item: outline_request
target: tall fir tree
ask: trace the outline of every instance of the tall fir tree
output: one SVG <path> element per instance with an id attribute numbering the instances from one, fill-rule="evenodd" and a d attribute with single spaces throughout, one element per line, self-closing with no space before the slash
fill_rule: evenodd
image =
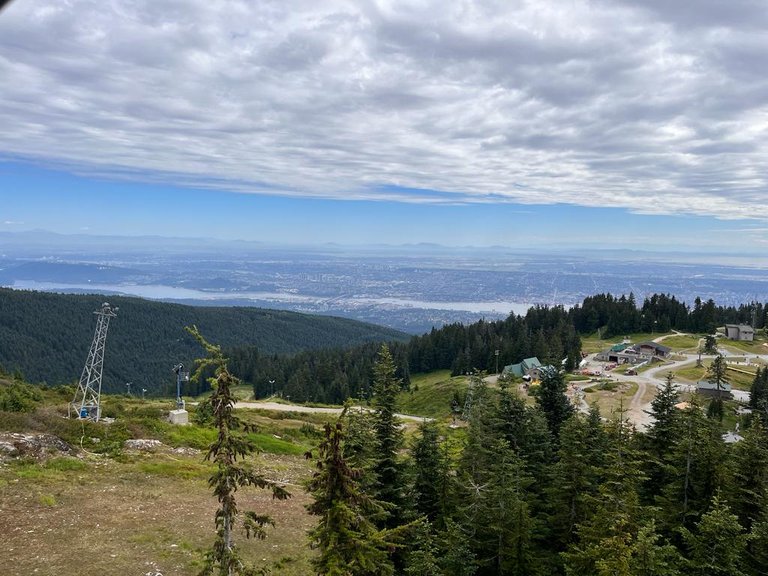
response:
<path id="1" fill-rule="evenodd" d="M 414 506 L 417 513 L 426 517 L 432 523 L 442 527 L 445 507 L 448 503 L 448 487 L 449 483 L 448 464 L 440 442 L 437 424 L 433 421 L 426 421 L 419 426 L 420 434 L 414 443 L 411 452 L 413 471 L 413 484 Z"/>
<path id="2" fill-rule="evenodd" d="M 207 356 L 196 361 L 196 369 L 192 379 L 199 379 L 201 375 L 213 371 L 213 375 L 209 380 L 212 390 L 208 403 L 212 411 L 212 423 L 217 432 L 216 440 L 211 444 L 205 458 L 216 463 L 216 470 L 209 479 L 208 483 L 220 504 L 215 516 L 217 534 L 213 547 L 205 555 L 201 576 L 232 576 L 236 575 L 251 576 L 263 572 L 245 564 L 241 558 L 234 542 L 234 531 L 238 517 L 242 517 L 242 525 L 247 538 L 253 536 L 262 539 L 266 537 L 265 526 L 275 524 L 269 516 L 249 511 L 239 512 L 235 496 L 238 487 L 254 486 L 260 488 L 269 488 L 276 499 L 287 499 L 290 495 L 283 486 L 273 482 L 253 470 L 244 459 L 256 451 L 255 445 L 242 432 L 250 431 L 249 427 L 238 419 L 233 412 L 235 400 L 231 388 L 240 382 L 229 372 L 226 358 L 219 347 L 208 343 L 195 326 L 187 329 L 206 351 Z"/>
<path id="3" fill-rule="evenodd" d="M 314 500 L 307 507 L 308 511 L 319 518 L 318 525 L 309 532 L 310 544 L 320 552 L 312 561 L 315 573 L 322 576 L 359 576 L 372 575 L 389 576 L 394 573 L 394 566 L 388 552 L 394 545 L 388 538 L 387 532 L 377 529 L 370 518 L 379 515 L 382 511 L 380 506 L 360 489 L 358 481 L 362 474 L 361 470 L 350 467 L 344 456 L 344 441 L 343 414 L 334 424 L 327 423 L 324 428 L 324 436 L 319 446 L 316 470 L 307 487 Z"/>
<path id="4" fill-rule="evenodd" d="M 737 517 L 719 496 L 715 495 L 712 500 L 711 507 L 696 524 L 693 530 L 682 528 L 682 535 L 689 552 L 686 573 L 692 576 L 746 576 L 745 568 L 746 550 L 749 537 L 739 523 Z"/>
<path id="5" fill-rule="evenodd" d="M 553 436 L 557 438 L 562 425 L 575 410 L 565 394 L 567 387 L 563 373 L 552 367 L 548 367 L 544 372 L 536 397 L 536 401 L 543 412 L 547 421 L 548 426 Z"/>
<path id="6" fill-rule="evenodd" d="M 716 386 L 715 391 L 715 395 L 710 402 L 707 412 L 708 416 L 721 422 L 724 415 L 724 408 L 723 401 L 724 385 L 727 384 L 727 365 L 723 356 L 719 353 L 713 360 L 707 370 L 707 377 L 710 382 Z"/>
<path id="7" fill-rule="evenodd" d="M 382 525 L 391 529 L 407 518 L 408 512 L 405 500 L 405 483 L 404 466 L 398 454 L 403 446 L 403 433 L 399 425 L 396 415 L 397 396 L 401 389 L 401 382 L 396 376 L 396 369 L 392 355 L 388 347 L 384 344 L 380 350 L 374 368 L 373 384 L 374 388 L 373 404 L 374 408 L 373 426 L 376 439 L 373 469 L 375 476 L 374 495 L 385 507 L 389 514 Z"/>

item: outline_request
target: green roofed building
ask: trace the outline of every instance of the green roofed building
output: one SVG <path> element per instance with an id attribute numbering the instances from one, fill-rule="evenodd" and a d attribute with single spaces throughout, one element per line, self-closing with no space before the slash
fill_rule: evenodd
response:
<path id="1" fill-rule="evenodd" d="M 544 372 L 551 369 L 554 370 L 554 367 L 550 366 L 543 366 L 537 357 L 525 358 L 521 363 L 508 365 L 504 367 L 503 374 L 526 379 L 540 380 Z"/>

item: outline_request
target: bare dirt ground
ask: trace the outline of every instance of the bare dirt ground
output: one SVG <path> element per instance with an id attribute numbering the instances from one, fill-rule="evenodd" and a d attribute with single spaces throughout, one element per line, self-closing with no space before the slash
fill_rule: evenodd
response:
<path id="1" fill-rule="evenodd" d="M 65 576 L 75 575 L 186 576 L 199 572 L 201 552 L 212 544 L 214 536 L 213 518 L 217 503 L 207 486 L 208 466 L 201 464 L 201 457 L 175 457 L 153 454 L 138 454 L 125 463 L 105 458 L 89 461 L 85 470 L 49 473 L 35 465 L 8 464 L 0 468 L 0 537 L 3 543 L 2 574 L 10 576 L 48 575 Z M 292 480 L 289 488 L 294 496 L 287 501 L 273 501 L 268 491 L 252 489 L 238 490 L 238 503 L 241 510 L 249 509 L 272 515 L 277 524 L 265 541 L 247 540 L 241 535 L 236 541 L 246 557 L 263 565 L 273 565 L 273 573 L 291 575 L 311 573 L 309 559 L 312 553 L 305 544 L 305 531 L 315 523 L 303 508 L 310 498 L 298 484 L 309 472 L 307 463 L 296 457 L 262 455 L 258 460 L 266 475 Z"/>

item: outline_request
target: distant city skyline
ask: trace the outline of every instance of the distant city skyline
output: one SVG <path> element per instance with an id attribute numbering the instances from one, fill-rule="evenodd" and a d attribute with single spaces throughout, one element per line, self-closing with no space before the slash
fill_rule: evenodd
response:
<path id="1" fill-rule="evenodd" d="M 5 89 L 0 105 L 0 231 L 45 230 L 66 234 L 150 235 L 250 240 L 291 244 L 386 244 L 433 243 L 449 246 L 543 247 L 758 252 L 768 244 L 768 98 L 764 76 L 768 11 L 755 1 L 702 2 L 693 10 L 674 3 L 600 0 L 587 4 L 565 4 L 551 0 L 532 2 L 309 2 L 212 3 L 190 0 L 181 12 L 175 2 L 48 2 L 12 2 L 0 12 L 0 79 Z"/>

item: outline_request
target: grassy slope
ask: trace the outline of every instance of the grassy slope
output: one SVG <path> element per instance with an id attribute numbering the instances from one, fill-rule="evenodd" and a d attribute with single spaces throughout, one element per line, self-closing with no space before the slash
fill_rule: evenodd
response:
<path id="1" fill-rule="evenodd" d="M 425 374 L 411 375 L 411 390 L 400 394 L 398 398 L 398 408 L 401 413 L 424 416 L 441 419 L 451 417 L 451 400 L 455 391 L 461 392 L 462 396 L 467 387 L 467 380 L 465 376 L 451 377 L 448 369 Z"/>
<path id="2" fill-rule="evenodd" d="M 43 460 L 21 457 L 0 466 L 0 536 L 4 543 L 4 574 L 20 576 L 35 573 L 71 576 L 87 573 L 140 574 L 160 572 L 166 576 L 195 574 L 199 570 L 201 553 L 213 542 L 216 501 L 206 483 L 214 467 L 202 458 L 215 433 L 212 429 L 196 426 L 179 427 L 168 424 L 163 416 L 172 406 L 171 400 L 149 400 L 103 395 L 104 412 L 117 417 L 113 424 L 81 422 L 64 418 L 67 401 L 60 390 L 42 390 L 43 401 L 33 413 L 0 413 L 0 432 L 43 432 L 57 435 L 73 446 L 83 446 L 77 457 L 63 455 Z M 312 462 L 302 458 L 305 451 L 316 445 L 321 431 L 315 414 L 311 422 L 296 419 L 295 414 L 275 420 L 245 409 L 239 413 L 242 419 L 259 427 L 251 437 L 263 453 L 252 458 L 254 466 L 269 478 L 287 483 L 293 497 L 286 502 L 272 501 L 270 493 L 253 489 L 239 490 L 237 496 L 241 511 L 250 509 L 273 516 L 277 524 L 265 541 L 246 541 L 242 535 L 237 540 L 245 556 L 261 565 L 271 566 L 273 572 L 290 576 L 312 573 L 308 562 L 312 555 L 303 534 L 315 523 L 303 507 L 310 501 L 302 486 L 311 473 Z M 152 453 L 123 450 L 123 441 L 128 438 L 155 438 L 169 447 L 191 447 L 202 451 L 197 454 L 178 454 L 165 448 Z M 6 386 L 10 383 L 3 377 L 0 385 Z"/>

